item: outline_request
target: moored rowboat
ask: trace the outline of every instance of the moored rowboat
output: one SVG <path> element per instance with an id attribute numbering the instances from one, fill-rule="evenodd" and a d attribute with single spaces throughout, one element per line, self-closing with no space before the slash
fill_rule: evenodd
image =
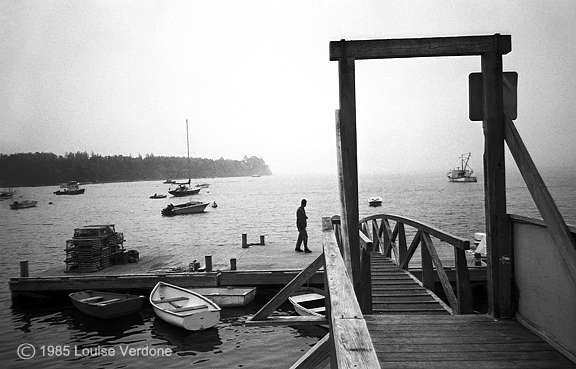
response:
<path id="1" fill-rule="evenodd" d="M 256 287 L 237 287 L 229 286 L 227 287 L 206 287 L 194 288 L 194 291 L 209 299 L 221 307 L 237 307 L 246 306 L 254 300 L 256 293 Z"/>
<path id="2" fill-rule="evenodd" d="M 296 291 L 294 295 L 288 298 L 297 313 L 302 316 L 325 316 L 325 300 L 324 291 L 313 287 L 307 287 Z"/>
<path id="3" fill-rule="evenodd" d="M 144 296 L 140 296 L 98 291 L 86 290 L 68 294 L 74 306 L 83 313 L 90 316 L 103 319 L 110 319 L 124 316 L 136 313 L 141 309 L 144 300 Z"/>
<path id="4" fill-rule="evenodd" d="M 197 331 L 207 329 L 216 325 L 220 319 L 220 307 L 216 304 L 205 297 L 188 289 L 163 282 L 158 282 L 150 294 L 150 301 L 157 316 L 168 323 L 192 331 Z"/>

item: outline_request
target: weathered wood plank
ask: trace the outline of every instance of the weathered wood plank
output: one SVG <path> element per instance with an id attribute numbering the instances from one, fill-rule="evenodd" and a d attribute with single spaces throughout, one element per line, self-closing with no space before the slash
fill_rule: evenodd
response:
<path id="1" fill-rule="evenodd" d="M 322 240 L 326 274 L 327 302 L 329 304 L 331 367 L 338 368 L 353 368 L 357 367 L 376 368 L 380 367 L 359 305 L 356 299 L 349 297 L 354 295 L 354 289 L 347 272 L 337 244 L 331 225 L 330 218 L 322 218 L 323 236 Z"/>
<path id="2" fill-rule="evenodd" d="M 330 60 L 333 61 L 346 57 L 358 60 L 367 59 L 401 58 L 416 57 L 458 56 L 473 55 L 480 55 L 494 49 L 494 35 L 479 36 L 420 38 L 394 39 L 339 41 L 331 41 L 329 45 Z M 499 36 L 500 49 L 503 54 L 508 53 L 511 49 L 511 37 L 508 35 Z"/>
<path id="3" fill-rule="evenodd" d="M 507 291 L 501 291 L 501 274 L 500 257 L 510 257 L 509 249 L 511 245 L 504 245 L 499 238 L 498 215 L 506 213 L 505 161 L 504 140 L 503 92 L 502 57 L 493 39 L 492 50 L 483 54 L 481 58 L 481 63 L 483 90 L 483 127 L 485 140 L 484 151 L 484 185 L 485 201 L 488 278 L 488 309 L 493 316 L 500 317 L 502 312 L 508 309 L 502 305 L 502 293 Z"/>

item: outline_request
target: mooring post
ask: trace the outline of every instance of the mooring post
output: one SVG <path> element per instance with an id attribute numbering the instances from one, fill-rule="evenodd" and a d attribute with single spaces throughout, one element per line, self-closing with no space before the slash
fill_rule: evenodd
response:
<path id="1" fill-rule="evenodd" d="M 247 239 L 247 235 L 248 234 L 244 233 L 242 235 L 242 248 L 248 248 Z"/>
<path id="2" fill-rule="evenodd" d="M 260 235 L 260 243 L 261 245 L 265 245 L 265 237 L 264 235 Z"/>
<path id="3" fill-rule="evenodd" d="M 237 270 L 236 259 L 237 258 L 231 258 L 230 261 L 230 270 Z"/>
<path id="4" fill-rule="evenodd" d="M 29 265 L 27 260 L 24 260 L 20 261 L 20 277 L 29 277 Z"/>
<path id="5" fill-rule="evenodd" d="M 210 255 L 206 255 L 205 258 L 205 272 L 212 272 L 212 256 Z"/>

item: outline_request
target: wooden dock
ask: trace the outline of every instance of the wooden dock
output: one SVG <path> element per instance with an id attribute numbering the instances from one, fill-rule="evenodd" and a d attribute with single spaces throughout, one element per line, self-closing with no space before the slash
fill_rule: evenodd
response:
<path id="1" fill-rule="evenodd" d="M 451 315 L 449 307 L 430 291 L 425 288 L 407 272 L 401 269 L 388 258 L 374 251 L 371 255 L 373 314 L 363 315 L 381 368 L 405 368 L 440 369 L 459 368 L 576 368 L 574 364 L 549 344 L 516 321 L 496 319 L 484 314 Z"/>

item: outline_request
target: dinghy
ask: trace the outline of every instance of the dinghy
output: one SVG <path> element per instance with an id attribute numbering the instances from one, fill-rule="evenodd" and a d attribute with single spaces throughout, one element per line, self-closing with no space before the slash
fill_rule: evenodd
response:
<path id="1" fill-rule="evenodd" d="M 127 294 L 123 294 L 88 290 L 68 294 L 74 306 L 83 313 L 90 316 L 103 319 L 111 319 L 137 313 L 141 308 L 145 297 Z"/>
<path id="2" fill-rule="evenodd" d="M 220 321 L 220 307 L 210 300 L 201 295 L 190 290 L 163 282 L 158 282 L 150 294 L 150 301 L 156 315 L 161 319 L 173 325 L 192 331 L 204 330 L 214 326 Z"/>
<path id="3" fill-rule="evenodd" d="M 307 287 L 296 291 L 294 295 L 288 298 L 297 313 L 302 316 L 325 316 L 325 298 L 323 290 L 311 287 Z"/>

